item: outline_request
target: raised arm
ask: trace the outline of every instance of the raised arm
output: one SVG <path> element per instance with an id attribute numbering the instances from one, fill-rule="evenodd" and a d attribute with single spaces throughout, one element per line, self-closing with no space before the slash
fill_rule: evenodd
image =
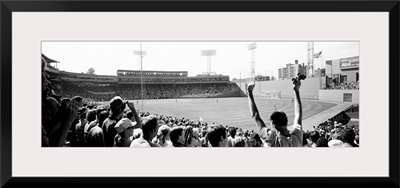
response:
<path id="1" fill-rule="evenodd" d="M 299 90 L 301 85 L 301 81 L 299 80 L 293 82 L 294 88 L 293 86 L 294 94 L 294 108 L 295 114 L 294 121 L 294 125 L 302 126 L 302 106 L 300 97 L 300 93 Z"/>
<path id="2" fill-rule="evenodd" d="M 134 104 L 133 102 L 129 102 L 128 105 L 128 106 L 132 112 L 135 119 L 137 123 L 135 127 L 140 128 L 142 128 L 141 120 L 137 113 L 135 107 L 134 109 Z"/>
<path id="3" fill-rule="evenodd" d="M 254 83 L 250 83 L 252 84 L 249 84 L 247 90 L 249 102 L 250 111 L 251 113 L 251 117 L 254 118 L 255 122 L 256 122 L 256 126 L 260 129 L 264 127 L 266 127 L 265 123 L 264 123 L 259 114 L 259 112 L 255 103 L 253 95 L 253 90 L 255 86 Z"/>

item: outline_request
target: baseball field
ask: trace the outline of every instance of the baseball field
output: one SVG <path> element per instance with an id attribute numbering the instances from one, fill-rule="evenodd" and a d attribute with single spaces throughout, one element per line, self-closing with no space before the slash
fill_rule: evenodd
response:
<path id="1" fill-rule="evenodd" d="M 206 98 L 184 99 L 173 99 L 143 100 L 143 110 L 142 108 L 142 100 L 133 100 L 136 109 L 154 114 L 161 114 L 181 118 L 183 117 L 187 119 L 196 120 L 194 119 L 200 120 L 201 119 L 209 124 L 215 123 L 225 125 L 233 126 L 243 128 L 241 129 L 255 130 L 255 123 L 251 116 L 249 108 L 248 100 L 245 96 L 238 98 Z M 294 114 L 294 102 L 290 99 L 267 99 L 255 97 L 255 100 L 259 111 L 262 118 L 267 125 L 269 124 L 269 116 L 274 110 L 283 111 L 287 114 L 289 122 L 288 123 L 289 125 L 293 124 Z M 335 103 L 322 102 L 317 100 L 302 100 L 303 120 L 313 116 L 313 117 L 318 116 L 318 114 L 335 106 Z M 303 125 L 304 129 L 309 129 L 319 124 L 313 125 Z"/>

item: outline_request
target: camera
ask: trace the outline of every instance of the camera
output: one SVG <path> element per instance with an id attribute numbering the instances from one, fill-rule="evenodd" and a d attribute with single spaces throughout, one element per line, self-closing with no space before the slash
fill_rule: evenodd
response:
<path id="1" fill-rule="evenodd" d="M 306 78 L 306 76 L 300 73 L 299 72 L 296 78 L 292 78 L 293 83 L 294 83 L 301 80 L 305 80 Z"/>

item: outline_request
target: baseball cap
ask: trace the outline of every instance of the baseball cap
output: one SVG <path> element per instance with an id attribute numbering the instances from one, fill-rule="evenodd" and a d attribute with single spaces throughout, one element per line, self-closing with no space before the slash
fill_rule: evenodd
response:
<path id="1" fill-rule="evenodd" d="M 132 122 L 127 118 L 123 118 L 119 121 L 118 121 L 114 128 L 115 128 L 115 130 L 119 133 L 123 132 L 125 130 L 130 127 L 132 127 L 136 125 L 136 122 Z"/>
<path id="2" fill-rule="evenodd" d="M 339 147 L 342 146 L 340 145 L 344 143 L 340 140 L 337 140 L 335 139 L 328 142 L 328 144 L 329 147 Z"/>
<path id="3" fill-rule="evenodd" d="M 111 99 L 110 104 L 110 108 L 113 109 L 119 109 L 123 107 L 124 105 L 124 103 L 121 97 L 119 96 L 115 96 L 115 97 Z"/>

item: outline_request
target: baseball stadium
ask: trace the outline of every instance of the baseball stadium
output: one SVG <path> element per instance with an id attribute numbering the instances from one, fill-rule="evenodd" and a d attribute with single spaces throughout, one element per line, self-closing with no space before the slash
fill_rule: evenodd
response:
<path id="1" fill-rule="evenodd" d="M 228 75 L 216 74 L 201 74 L 194 76 L 188 76 L 188 71 L 125 70 L 119 70 L 113 75 L 102 75 L 61 71 L 53 65 L 60 62 L 42 54 L 47 63 L 44 70 L 49 77 L 54 96 L 61 96 L 65 98 L 71 98 L 75 96 L 82 96 L 86 104 L 94 103 L 108 105 L 113 96 L 119 96 L 124 100 L 133 102 L 137 111 L 183 118 L 203 123 L 231 126 L 249 130 L 255 130 L 255 125 L 249 110 L 249 104 L 246 91 L 247 85 L 251 80 L 250 78 L 240 79 L 231 79 Z M 307 78 L 303 80 L 300 91 L 303 111 L 303 129 L 312 131 L 316 126 L 327 125 L 327 121 L 353 125 L 359 128 L 359 106 L 358 71 L 359 61 L 358 57 L 343 57 L 342 59 L 330 60 L 326 61 L 327 68 L 315 70 L 312 74 L 306 72 Z M 273 111 L 283 111 L 287 114 L 289 125 L 293 122 L 294 115 L 293 100 L 292 77 L 307 70 L 307 66 L 301 65 L 296 61 L 279 70 L 279 79 L 266 78 L 260 75 L 255 78 L 254 98 L 258 106 L 261 118 L 267 123 Z M 350 83 L 357 83 L 357 87 L 350 87 Z"/>

